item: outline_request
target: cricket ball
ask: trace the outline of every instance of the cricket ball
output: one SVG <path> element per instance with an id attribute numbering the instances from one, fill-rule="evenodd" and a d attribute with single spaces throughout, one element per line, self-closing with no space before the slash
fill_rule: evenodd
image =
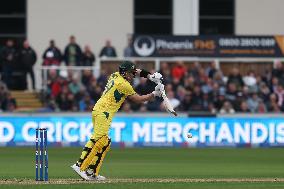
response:
<path id="1" fill-rule="evenodd" d="M 187 137 L 190 138 L 192 138 L 192 134 L 191 133 L 187 133 Z"/>

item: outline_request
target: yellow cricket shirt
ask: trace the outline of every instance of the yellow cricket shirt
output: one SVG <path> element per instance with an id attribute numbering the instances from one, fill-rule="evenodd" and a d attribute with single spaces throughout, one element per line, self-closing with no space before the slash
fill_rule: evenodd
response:
<path id="1" fill-rule="evenodd" d="M 132 95 L 136 93 L 130 83 L 119 74 L 119 72 L 114 72 L 116 73 L 111 74 L 104 91 L 100 99 L 98 100 L 93 109 L 95 111 L 107 112 L 111 114 L 112 114 L 116 113 L 122 104 L 125 100 L 127 96 Z"/>

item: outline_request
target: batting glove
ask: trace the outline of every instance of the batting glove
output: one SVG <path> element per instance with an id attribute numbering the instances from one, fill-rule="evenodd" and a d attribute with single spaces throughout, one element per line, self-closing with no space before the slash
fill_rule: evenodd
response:
<path id="1" fill-rule="evenodd" d="M 162 73 L 161 75 L 159 72 L 155 72 L 155 73 L 150 75 L 149 78 L 149 80 L 157 84 L 161 83 L 163 79 Z"/>
<path id="2" fill-rule="evenodd" d="M 153 91 L 152 94 L 156 97 L 161 97 L 161 91 Z"/>
<path id="3" fill-rule="evenodd" d="M 160 89 L 164 89 L 164 85 L 160 83 L 155 87 L 155 91 L 151 92 L 153 93 L 155 97 L 161 97 L 161 92 L 162 90 Z"/>

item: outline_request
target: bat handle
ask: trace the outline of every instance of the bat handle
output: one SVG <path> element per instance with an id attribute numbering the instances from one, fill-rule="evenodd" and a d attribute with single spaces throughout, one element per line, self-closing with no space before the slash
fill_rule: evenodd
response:
<path id="1" fill-rule="evenodd" d="M 164 90 L 161 94 L 162 97 L 165 98 L 167 97 L 165 93 L 165 92 Z"/>

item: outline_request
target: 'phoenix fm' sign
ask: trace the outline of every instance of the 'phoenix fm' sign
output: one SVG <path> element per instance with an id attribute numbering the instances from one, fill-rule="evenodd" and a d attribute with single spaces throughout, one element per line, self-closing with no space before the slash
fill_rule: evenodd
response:
<path id="1" fill-rule="evenodd" d="M 178 143 L 203 144 L 207 145 L 214 144 L 218 145 L 239 144 L 266 144 L 275 146 L 284 144 L 284 118 L 269 119 L 263 118 L 186 118 L 177 118 L 173 119 L 169 117 L 168 118 L 150 117 L 152 118 L 138 117 L 133 118 L 125 117 L 116 117 L 112 123 L 110 131 L 110 136 L 113 142 L 138 143 Z M 35 141 L 35 128 L 48 128 L 47 137 L 49 142 L 64 143 L 86 143 L 94 130 L 89 116 L 76 118 L 72 117 L 57 117 L 8 117 L 0 118 L 0 143 L 5 144 L 13 143 L 22 145 L 26 143 L 30 143 Z M 189 131 L 194 136 L 190 139 L 186 138 Z"/>
<path id="2" fill-rule="evenodd" d="M 218 35 L 202 36 L 171 36 L 155 35 L 151 36 L 139 35 L 133 35 L 133 39 L 132 48 L 135 56 L 144 57 L 171 57 L 175 56 L 218 57 L 284 57 L 284 36 L 222 36 Z"/>

